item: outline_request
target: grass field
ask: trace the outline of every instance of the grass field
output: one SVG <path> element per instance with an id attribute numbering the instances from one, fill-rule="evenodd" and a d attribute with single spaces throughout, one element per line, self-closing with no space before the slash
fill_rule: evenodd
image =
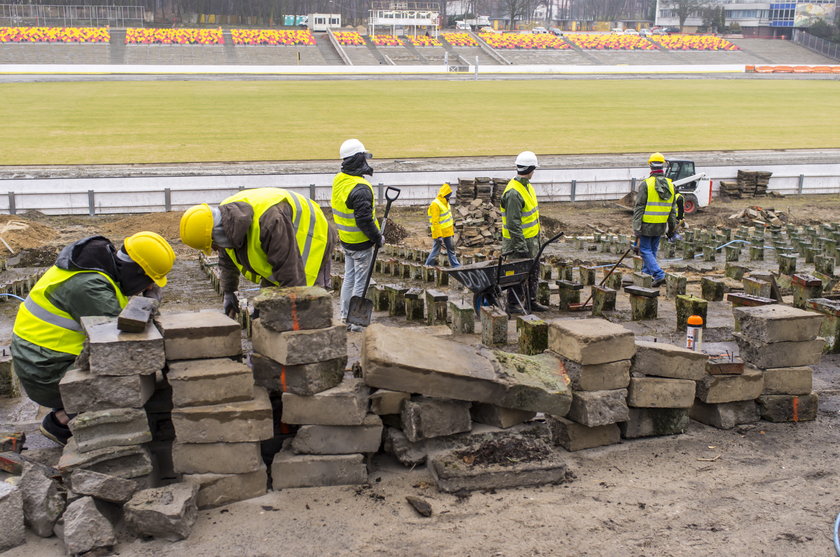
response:
<path id="1" fill-rule="evenodd" d="M 0 165 L 335 159 L 342 140 L 358 136 L 378 158 L 508 155 L 527 149 L 543 154 L 803 148 L 840 148 L 840 82 L 807 80 L 544 80 L 488 82 L 355 81 L 343 82 L 124 82 L 0 84 L 0 119 L 4 127 L 0 145 Z"/>

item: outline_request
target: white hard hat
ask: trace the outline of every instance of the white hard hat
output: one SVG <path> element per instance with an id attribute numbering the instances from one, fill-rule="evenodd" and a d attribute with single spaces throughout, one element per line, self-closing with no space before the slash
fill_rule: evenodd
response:
<path id="1" fill-rule="evenodd" d="M 346 158 L 362 152 L 367 152 L 364 146 L 359 140 L 354 138 L 355 139 L 349 139 L 343 142 L 340 148 L 340 158 Z"/>
<path id="2" fill-rule="evenodd" d="M 517 167 L 521 167 L 525 168 L 533 166 L 539 168 L 537 157 L 534 152 L 530 151 L 522 151 L 516 158 L 515 163 Z"/>

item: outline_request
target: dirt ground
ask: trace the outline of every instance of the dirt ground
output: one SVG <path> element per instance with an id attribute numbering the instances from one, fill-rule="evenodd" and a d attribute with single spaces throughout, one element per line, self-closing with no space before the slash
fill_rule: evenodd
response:
<path id="1" fill-rule="evenodd" d="M 817 421 L 794 424 L 759 423 L 724 432 L 692 421 L 685 435 L 625 441 L 620 444 L 565 455 L 568 466 L 577 478 L 562 485 L 474 493 L 466 498 L 437 492 L 425 467 L 406 469 L 384 454 L 375 457 L 368 486 L 296 489 L 271 492 L 260 498 L 201 512 L 191 538 L 177 543 L 138 540 L 119 544 L 116 551 L 123 556 L 309 555 L 438 556 L 702 556 L 707 555 L 832 556 L 832 524 L 840 509 L 838 459 L 840 448 L 840 355 L 829 355 L 814 371 L 814 390 L 821 396 Z M 15 250 L 26 247 L 59 247 L 84 235 L 101 233 L 115 240 L 142 229 L 157 230 L 172 241 L 179 256 L 165 298 L 164 310 L 218 308 L 221 302 L 197 267 L 194 252 L 177 243 L 178 213 L 122 217 L 45 217 L 39 214 L 0 218 L 0 227 L 13 220 L 31 225 L 27 232 L 13 231 L 0 234 Z M 800 225 L 834 221 L 840 204 L 840 196 L 718 202 L 689 221 L 694 228 L 722 225 L 727 216 L 751 204 L 788 211 L 790 221 Z M 541 213 L 557 220 L 568 235 L 591 233 L 590 225 L 615 233 L 630 233 L 629 213 L 618 213 L 606 202 L 585 205 L 551 204 L 541 208 Z M 397 208 L 393 216 L 409 233 L 407 245 L 429 247 L 424 208 Z M 27 544 L 4 554 L 13 557 L 63 555 L 63 546 L 56 538 L 40 539 L 29 533 Z M 434 511 L 430 518 L 420 517 L 404 499 L 412 494 L 429 500 Z M 1 303 L 0 345 L 12 325 L 14 303 Z M 350 360 L 357 359 L 362 335 L 350 333 Z M 637 335 L 648 336 L 658 331 L 637 327 Z"/>

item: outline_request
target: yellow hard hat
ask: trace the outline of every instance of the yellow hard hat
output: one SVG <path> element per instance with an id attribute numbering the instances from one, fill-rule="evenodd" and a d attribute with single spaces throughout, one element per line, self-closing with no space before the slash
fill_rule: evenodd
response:
<path id="1" fill-rule="evenodd" d="M 166 275 L 172 268 L 176 257 L 174 251 L 166 240 L 158 234 L 150 231 L 143 231 L 126 238 L 124 244 L 127 255 L 144 270 L 147 275 L 160 287 L 164 287 L 167 283 Z"/>
<path id="2" fill-rule="evenodd" d="M 663 164 L 666 162 L 664 157 L 662 153 L 658 152 L 651 154 L 648 161 L 648 164 L 654 163 L 658 163 Z"/>
<path id="3" fill-rule="evenodd" d="M 213 215 L 210 207 L 206 204 L 202 204 L 193 206 L 186 210 L 181 219 L 180 224 L 180 236 L 183 243 L 195 249 L 202 250 L 205 254 L 210 255 L 212 251 L 212 243 Z"/>

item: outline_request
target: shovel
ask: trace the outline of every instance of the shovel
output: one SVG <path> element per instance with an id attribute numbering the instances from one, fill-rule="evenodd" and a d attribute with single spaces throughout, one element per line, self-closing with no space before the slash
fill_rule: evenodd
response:
<path id="1" fill-rule="evenodd" d="M 373 308 L 373 301 L 363 296 L 353 296 L 350 301 L 346 322 L 349 324 L 360 326 L 367 326 L 370 324 Z M 392 187 L 387 187 L 385 191 L 385 196 L 387 200 L 380 229 L 384 237 L 388 217 L 392 203 L 400 196 L 400 189 Z M 378 243 L 374 249 L 367 275 L 363 292 L 367 293 L 379 249 Z"/>
<path id="2" fill-rule="evenodd" d="M 633 251 L 636 245 L 635 243 L 627 249 L 622 256 L 612 267 L 599 284 L 599 286 L 603 286 L 609 277 L 613 272 L 621 263 L 631 251 Z M 581 304 L 569 304 L 568 311 L 574 312 L 579 311 L 584 311 L 593 307 L 591 305 L 587 306 L 594 295 L 590 292 L 590 296 Z"/>

